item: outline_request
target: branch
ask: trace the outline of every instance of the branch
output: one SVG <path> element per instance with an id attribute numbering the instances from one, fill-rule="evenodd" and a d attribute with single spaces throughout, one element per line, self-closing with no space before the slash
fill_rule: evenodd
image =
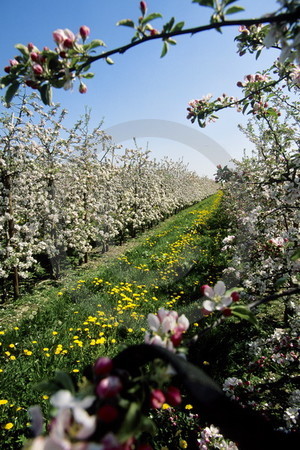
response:
<path id="1" fill-rule="evenodd" d="M 252 309 L 257 306 L 261 304 L 267 303 L 270 301 L 275 300 L 282 297 L 294 295 L 300 293 L 300 288 L 293 288 L 286 291 L 279 293 L 267 296 L 255 301 L 248 305 L 250 309 Z"/>
<path id="2" fill-rule="evenodd" d="M 248 26 L 266 23 L 267 24 L 286 22 L 294 23 L 300 18 L 300 6 L 295 12 L 291 13 L 282 14 L 275 16 L 263 17 L 256 19 L 233 20 L 229 21 L 223 21 L 202 26 L 181 30 L 149 36 L 143 38 L 112 50 L 108 51 L 96 56 L 88 58 L 86 62 L 81 65 L 77 70 L 80 72 L 83 68 L 96 61 L 102 59 L 104 59 L 118 53 L 121 54 L 134 47 L 149 41 L 160 39 L 165 40 L 175 36 L 189 34 L 193 35 L 205 31 L 215 29 L 219 29 L 223 27 L 236 26 L 242 26 L 240 25 Z M 73 72 L 75 69 L 71 69 Z"/>

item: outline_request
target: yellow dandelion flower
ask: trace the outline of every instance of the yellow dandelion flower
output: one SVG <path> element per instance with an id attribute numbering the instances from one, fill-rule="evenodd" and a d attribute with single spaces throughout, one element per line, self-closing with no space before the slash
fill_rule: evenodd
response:
<path id="1" fill-rule="evenodd" d="M 73 369 L 72 372 L 77 373 L 80 371 L 77 369 Z"/>
<path id="2" fill-rule="evenodd" d="M 49 396 L 48 395 L 44 395 L 41 397 L 45 400 L 48 400 L 49 398 Z"/>
<path id="3" fill-rule="evenodd" d="M 170 405 L 166 403 L 163 403 L 162 408 L 162 409 L 166 410 L 164 409 L 169 409 L 170 407 Z"/>
<path id="4" fill-rule="evenodd" d="M 9 430 L 13 428 L 14 424 L 12 423 L 8 423 L 3 426 L 3 427 L 5 430 Z"/>
<path id="5" fill-rule="evenodd" d="M 11 357 L 10 355 L 10 360 L 16 360 L 16 358 L 13 354 Z"/>
<path id="6" fill-rule="evenodd" d="M 56 331 L 54 331 L 53 330 L 52 335 L 57 335 L 59 333 Z"/>
<path id="7" fill-rule="evenodd" d="M 186 411 L 187 410 L 193 409 L 193 406 L 191 404 L 187 404 L 185 407 Z"/>
<path id="8" fill-rule="evenodd" d="M 0 400 L 0 405 L 4 405 L 8 403 L 8 400 L 2 399 L 4 400 Z"/>

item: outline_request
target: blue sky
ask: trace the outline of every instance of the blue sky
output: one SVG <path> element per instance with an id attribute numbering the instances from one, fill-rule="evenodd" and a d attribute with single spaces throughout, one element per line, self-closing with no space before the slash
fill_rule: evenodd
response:
<path id="1" fill-rule="evenodd" d="M 84 112 L 86 106 L 92 110 L 92 126 L 104 119 L 103 128 L 109 129 L 128 122 L 124 127 L 132 137 L 137 137 L 137 144 L 142 147 L 148 146 L 155 158 L 169 156 L 176 160 L 181 158 L 200 174 L 211 176 L 215 171 L 214 163 L 202 154 L 201 144 L 207 154 L 215 151 L 213 161 L 222 149 L 235 158 L 241 158 L 244 150 L 251 151 L 251 145 L 237 128 L 238 123 L 245 123 L 246 119 L 233 110 L 223 112 L 217 122 L 201 130 L 196 124 L 192 125 L 186 118 L 187 101 L 211 93 L 217 96 L 223 92 L 238 96 L 240 92 L 235 83 L 246 75 L 268 67 L 277 55 L 272 51 L 266 51 L 257 61 L 250 55 L 239 57 L 233 40 L 238 29 L 225 29 L 222 35 L 214 31 L 177 38 L 178 45 L 172 48 L 165 58 L 160 58 L 162 44 L 158 41 L 144 44 L 114 57 L 115 64 L 111 67 L 102 61 L 95 62 L 92 69 L 96 77 L 88 82 L 88 93 L 79 95 L 76 85 L 73 91 L 54 90 L 54 101 L 62 104 L 69 112 L 67 124 L 71 126 Z M 136 19 L 140 14 L 137 0 L 97 0 L 73 1 L 15 0 L 1 5 L 0 48 L 0 64 L 3 68 L 17 52 L 14 48 L 14 44 L 33 42 L 39 49 L 44 46 L 55 47 L 52 37 L 52 31 L 58 28 L 69 28 L 76 33 L 82 24 L 90 26 L 92 39 L 102 39 L 110 49 L 129 43 L 133 30 L 114 26 L 118 20 L 126 18 Z M 152 24 L 159 29 L 166 20 L 173 16 L 179 21 L 184 20 L 187 28 L 208 23 L 210 10 L 191 3 L 191 0 L 148 0 L 148 12 L 161 12 L 164 20 L 158 19 Z M 238 3 L 247 10 L 231 17 L 236 19 L 258 17 L 277 9 L 277 0 L 242 0 Z M 186 145 L 165 137 L 173 131 L 163 121 L 173 122 L 175 136 L 176 123 L 199 132 L 199 147 L 191 146 L 188 138 Z M 138 137 L 141 122 L 147 134 L 147 123 L 149 119 L 161 122 L 156 137 Z M 122 142 L 123 146 L 134 147 L 133 139 Z M 123 137 L 119 134 L 117 140 Z"/>

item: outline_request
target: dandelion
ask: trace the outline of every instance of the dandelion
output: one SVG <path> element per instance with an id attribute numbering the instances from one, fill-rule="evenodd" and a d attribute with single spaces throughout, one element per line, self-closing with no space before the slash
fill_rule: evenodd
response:
<path id="1" fill-rule="evenodd" d="M 14 424 L 12 423 L 9 423 L 5 424 L 3 428 L 6 430 L 9 430 L 13 428 Z"/>
<path id="2" fill-rule="evenodd" d="M 8 403 L 8 400 L 2 399 L 4 400 L 0 400 L 0 405 L 4 405 Z"/>

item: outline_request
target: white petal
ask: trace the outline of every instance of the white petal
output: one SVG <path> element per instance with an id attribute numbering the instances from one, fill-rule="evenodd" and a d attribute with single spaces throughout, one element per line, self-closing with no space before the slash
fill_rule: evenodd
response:
<path id="1" fill-rule="evenodd" d="M 159 309 L 157 314 L 160 321 L 161 323 L 163 320 L 169 313 L 165 308 L 161 308 Z"/>
<path id="2" fill-rule="evenodd" d="M 205 287 L 203 292 L 205 296 L 210 297 L 208 298 L 213 298 L 214 296 L 214 291 L 211 287 L 207 286 L 208 287 Z"/>
<path id="3" fill-rule="evenodd" d="M 203 303 L 203 307 L 206 311 L 210 312 L 215 310 L 215 302 L 210 300 L 205 300 Z"/>
<path id="4" fill-rule="evenodd" d="M 185 315 L 183 314 L 179 317 L 178 321 L 178 325 L 182 330 L 186 331 L 189 327 L 189 321 Z"/>
<path id="5" fill-rule="evenodd" d="M 168 316 L 163 319 L 161 326 L 163 333 L 167 333 L 175 328 L 176 324 L 176 320 L 172 316 Z"/>
<path id="6" fill-rule="evenodd" d="M 227 307 L 228 306 L 233 302 L 231 301 L 233 301 L 231 296 L 227 297 L 223 297 L 221 301 L 222 305 Z"/>
<path id="7" fill-rule="evenodd" d="M 226 291 L 226 287 L 223 281 L 219 281 L 215 284 L 214 289 L 215 296 L 216 295 L 220 295 L 222 296 Z"/>
<path id="8" fill-rule="evenodd" d="M 50 401 L 53 406 L 59 408 L 67 408 L 71 405 L 73 401 L 73 397 L 69 390 L 61 390 L 57 392 L 51 397 Z"/>
<path id="9" fill-rule="evenodd" d="M 154 314 L 150 313 L 149 315 L 148 313 L 147 319 L 149 327 L 152 331 L 158 331 L 160 325 L 160 321 L 158 317 Z"/>

